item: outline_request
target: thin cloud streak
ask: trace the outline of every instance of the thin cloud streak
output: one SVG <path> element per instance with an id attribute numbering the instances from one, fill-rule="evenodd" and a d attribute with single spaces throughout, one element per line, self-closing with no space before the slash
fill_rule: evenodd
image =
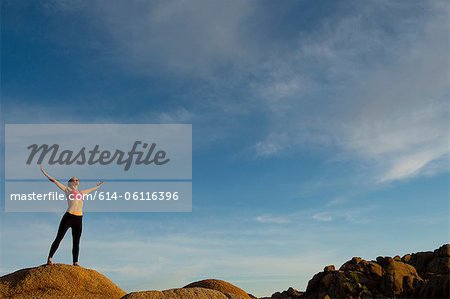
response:
<path id="1" fill-rule="evenodd" d="M 265 214 L 266 215 L 260 215 L 255 218 L 257 222 L 266 223 L 281 224 L 285 224 L 291 222 L 286 217 L 282 217 L 269 215 Z"/>

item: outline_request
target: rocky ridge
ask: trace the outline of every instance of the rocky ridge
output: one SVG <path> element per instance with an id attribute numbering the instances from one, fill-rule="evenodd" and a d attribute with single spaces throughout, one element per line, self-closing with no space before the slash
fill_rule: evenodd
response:
<path id="1" fill-rule="evenodd" d="M 282 292 L 277 292 L 265 299 L 300 299 L 318 298 L 322 299 L 341 298 L 450 298 L 449 290 L 450 260 L 450 244 L 446 244 L 433 251 L 420 252 L 392 257 L 377 257 L 376 260 L 368 261 L 358 257 L 354 257 L 345 263 L 338 269 L 333 265 L 326 266 L 323 270 L 312 277 L 308 284 L 306 291 L 302 292 L 292 288 Z M 208 279 L 194 282 L 183 287 L 160 291 L 154 290 L 126 293 L 106 277 L 97 271 L 80 267 L 58 264 L 50 266 L 44 265 L 20 270 L 4 276 L 0 277 L 0 298 L 71 298 L 75 299 L 79 298 L 156 299 L 249 299 L 256 298 L 240 288 L 222 280 Z"/>
<path id="2" fill-rule="evenodd" d="M 316 274 L 309 282 L 305 292 L 299 292 L 292 288 L 282 293 L 278 292 L 267 298 L 277 299 L 339 298 L 449 298 L 450 249 L 450 244 L 446 244 L 433 251 L 421 252 L 392 257 L 378 257 L 373 261 L 368 261 L 358 257 L 354 257 L 345 263 L 337 270 L 334 265 L 326 266 L 323 271 Z"/>

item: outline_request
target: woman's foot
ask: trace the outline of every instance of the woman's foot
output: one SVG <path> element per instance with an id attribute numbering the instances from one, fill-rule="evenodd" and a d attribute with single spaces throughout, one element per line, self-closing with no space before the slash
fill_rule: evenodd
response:
<path id="1" fill-rule="evenodd" d="M 80 266 L 78 262 L 74 262 L 73 265 L 76 266 Z"/>
<path id="2" fill-rule="evenodd" d="M 53 265 L 53 263 L 52 258 L 48 257 L 47 261 L 47 265 Z"/>

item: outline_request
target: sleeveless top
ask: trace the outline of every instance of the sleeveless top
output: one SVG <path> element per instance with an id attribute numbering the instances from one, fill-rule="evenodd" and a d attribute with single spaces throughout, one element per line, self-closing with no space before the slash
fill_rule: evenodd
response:
<path id="1" fill-rule="evenodd" d="M 71 191 L 66 193 L 67 199 L 68 207 L 66 211 L 67 212 L 74 215 L 82 215 L 83 201 L 84 203 L 82 192 L 78 190 L 78 191 L 72 189 Z"/>

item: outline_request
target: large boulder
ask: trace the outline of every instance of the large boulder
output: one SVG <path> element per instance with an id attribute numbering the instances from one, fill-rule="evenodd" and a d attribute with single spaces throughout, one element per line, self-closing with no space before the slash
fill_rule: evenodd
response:
<path id="1" fill-rule="evenodd" d="M 403 256 L 402 260 L 407 263 L 413 266 L 417 271 L 420 276 L 425 279 L 429 279 L 436 274 L 444 275 L 449 273 L 450 265 L 450 244 L 445 244 L 437 249 L 433 251 L 421 252 L 409 254 Z"/>
<path id="2" fill-rule="evenodd" d="M 428 277 L 427 272 L 427 266 L 428 264 L 435 256 L 434 252 L 430 251 L 425 251 L 427 252 L 419 252 L 410 254 L 403 256 L 402 261 L 407 263 L 413 266 L 421 277 L 424 278 Z"/>
<path id="3" fill-rule="evenodd" d="M 439 248 L 434 251 L 435 255 L 439 257 L 450 257 L 450 244 L 444 244 Z"/>
<path id="4" fill-rule="evenodd" d="M 187 285 L 183 288 L 190 288 L 197 287 L 215 290 L 220 292 L 224 294 L 229 298 L 234 299 L 251 299 L 248 293 L 236 286 L 232 284 L 222 280 L 212 279 L 207 279 L 205 280 L 198 281 Z"/>
<path id="5" fill-rule="evenodd" d="M 120 299 L 125 293 L 108 278 L 96 271 L 77 266 L 59 264 L 55 264 L 50 266 L 44 265 L 32 268 L 23 269 L 1 277 L 0 280 L 0 298 L 40 298 L 44 299 L 57 298 L 71 298 L 76 299 L 91 298 Z"/>
<path id="6" fill-rule="evenodd" d="M 121 298 L 123 299 L 168 299 L 166 298 L 175 299 L 227 299 L 229 298 L 222 293 L 214 290 L 202 288 L 198 288 L 183 288 L 173 289 L 161 291 L 153 291 L 133 292 L 126 295 Z"/>
<path id="7" fill-rule="evenodd" d="M 413 292 L 415 287 L 418 286 L 422 279 L 418 274 L 415 268 L 407 263 L 401 262 L 389 257 L 385 257 L 387 258 L 378 259 L 378 263 L 379 263 L 383 270 L 383 276 L 378 287 L 381 292 L 385 295 L 392 296 L 410 296 Z"/>
<path id="8" fill-rule="evenodd" d="M 361 273 L 356 271 L 354 272 L 335 271 L 331 272 L 321 272 L 315 275 L 309 282 L 303 298 L 368 298 L 374 297 L 374 294 L 362 283 L 365 279 Z"/>
<path id="9" fill-rule="evenodd" d="M 407 296 L 413 293 L 414 289 L 422 280 L 412 266 L 399 261 L 399 257 L 395 260 L 389 257 L 385 258 L 379 257 L 376 262 L 372 261 L 367 261 L 359 257 L 355 257 L 343 264 L 338 271 L 333 271 L 329 268 L 324 269 L 325 271 L 318 273 L 309 281 L 305 295 L 306 298 L 323 298 L 327 296 L 331 298 L 363 298 L 384 297 Z"/>
<path id="10" fill-rule="evenodd" d="M 354 257 L 349 261 L 345 263 L 341 266 L 339 270 L 344 271 L 356 271 L 363 272 L 371 276 L 375 279 L 379 278 L 383 275 L 383 271 L 381 266 L 375 262 L 373 261 L 368 261 L 364 260 L 359 257 Z"/>

